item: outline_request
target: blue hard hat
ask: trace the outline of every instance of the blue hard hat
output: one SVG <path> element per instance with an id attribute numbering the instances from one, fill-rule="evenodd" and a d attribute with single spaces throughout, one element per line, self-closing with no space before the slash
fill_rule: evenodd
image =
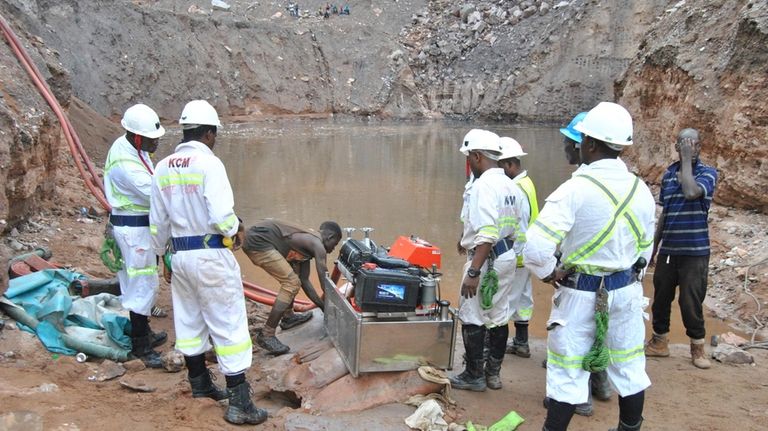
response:
<path id="1" fill-rule="evenodd" d="M 582 138 L 582 134 L 576 130 L 575 131 L 575 126 L 582 121 L 587 114 L 587 112 L 581 112 L 575 116 L 566 128 L 560 128 L 559 130 L 563 135 L 581 145 Z"/>

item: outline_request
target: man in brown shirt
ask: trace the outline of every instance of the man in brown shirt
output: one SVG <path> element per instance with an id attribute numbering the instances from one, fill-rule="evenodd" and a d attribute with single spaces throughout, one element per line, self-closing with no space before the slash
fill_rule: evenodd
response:
<path id="1" fill-rule="evenodd" d="M 257 334 L 256 343 L 273 355 L 280 355 L 290 351 L 290 347 L 285 345 L 274 335 L 278 324 L 285 330 L 308 321 L 312 317 L 311 313 L 295 314 L 292 309 L 294 300 L 300 289 L 304 291 L 308 298 L 322 310 L 324 305 L 322 300 L 309 280 L 310 268 L 309 261 L 314 258 L 318 276 L 322 288 L 327 271 L 326 255 L 334 250 L 341 239 L 341 230 L 339 225 L 332 221 L 323 222 L 319 228 L 319 232 L 290 223 L 273 219 L 265 219 L 248 228 L 242 248 L 250 260 L 280 282 L 280 290 L 265 325 Z"/>

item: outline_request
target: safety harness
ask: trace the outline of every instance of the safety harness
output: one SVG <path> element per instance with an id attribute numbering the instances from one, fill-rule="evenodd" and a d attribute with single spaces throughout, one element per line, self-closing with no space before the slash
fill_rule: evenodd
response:
<path id="1" fill-rule="evenodd" d="M 583 178 L 592 183 L 605 193 L 614 206 L 614 213 L 609 223 L 581 247 L 575 251 L 565 259 L 565 265 L 576 266 L 595 253 L 612 237 L 618 222 L 622 217 L 626 220 L 636 240 L 638 251 L 642 249 L 644 235 L 636 218 L 629 208 L 639 184 L 639 180 L 636 176 L 631 189 L 625 198 L 620 203 L 613 193 L 595 178 L 583 174 L 576 177 Z M 609 323 L 608 300 L 608 290 L 605 284 L 605 277 L 600 277 L 600 284 L 596 292 L 595 313 L 595 320 L 596 326 L 595 339 L 591 348 L 582 361 L 582 369 L 591 372 L 599 372 L 606 369 L 610 361 L 610 355 L 605 343 Z"/>

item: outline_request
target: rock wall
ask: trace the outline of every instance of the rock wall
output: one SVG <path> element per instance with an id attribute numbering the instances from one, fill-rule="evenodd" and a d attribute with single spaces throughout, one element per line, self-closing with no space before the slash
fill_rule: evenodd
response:
<path id="1" fill-rule="evenodd" d="M 211 1 L 161 0 L 154 1 L 74 0 L 52 1 L 9 0 L 6 9 L 62 54 L 62 63 L 70 71 L 76 95 L 102 115 L 116 119 L 132 104 L 142 102 L 152 106 L 166 120 L 176 120 L 184 104 L 194 98 L 206 98 L 225 116 L 324 113 L 368 114 L 381 111 L 393 92 L 393 83 L 401 72 L 392 53 L 398 50 L 396 35 L 409 21 L 410 10 L 424 4 L 421 0 L 387 3 L 380 8 L 370 0 L 354 2 L 351 16 L 334 16 L 329 19 L 316 18 L 313 11 L 305 11 L 308 16 L 300 19 L 289 17 L 280 2 L 261 5 L 257 2 L 234 0 L 230 11 L 210 10 Z M 404 106 L 397 114 L 411 111 L 411 107 Z"/>
<path id="2" fill-rule="evenodd" d="M 613 82 L 621 77 L 637 51 L 639 42 L 658 14 L 662 13 L 668 2 L 660 0 L 637 1 L 621 0 L 607 2 L 579 1 L 549 3 L 545 1 L 463 2 L 433 0 L 427 13 L 414 16 L 414 22 L 401 39 L 404 46 L 408 47 L 417 89 L 424 95 L 428 109 L 450 116 L 475 117 L 529 122 L 566 123 L 575 113 L 593 106 L 597 101 L 613 99 Z"/>
<path id="3" fill-rule="evenodd" d="M 680 129 L 692 126 L 702 132 L 702 160 L 717 167 L 721 178 L 714 198 L 723 204 L 768 211 L 768 147 L 765 142 L 768 137 L 768 7 L 765 2 L 729 0 L 694 1 L 667 10 L 663 18 L 652 26 L 640 46 L 640 53 L 617 88 L 618 100 L 632 112 L 637 125 L 635 135 L 636 143 L 627 155 L 647 178 L 659 178 L 667 166 L 678 158 L 673 145 Z"/>
<path id="4" fill-rule="evenodd" d="M 59 164 L 66 162 L 61 128 L 53 112 L 34 87 L 28 76 L 13 54 L 8 44 L 0 42 L 0 122 L 0 189 L 0 231 L 4 230 L 39 208 L 42 203 L 54 196 L 54 185 Z M 59 100 L 69 101 L 70 93 L 66 73 L 60 67 L 55 53 L 45 48 L 40 39 L 28 37 L 25 32 L 14 29 L 39 67 Z"/>

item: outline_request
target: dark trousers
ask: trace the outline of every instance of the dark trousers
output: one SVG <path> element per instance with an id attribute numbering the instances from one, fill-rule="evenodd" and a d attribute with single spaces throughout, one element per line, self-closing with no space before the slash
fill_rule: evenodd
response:
<path id="1" fill-rule="evenodd" d="M 669 332 L 671 307 L 678 286 L 680 287 L 679 304 L 687 336 L 693 339 L 705 339 L 705 330 L 702 306 L 706 295 L 708 270 L 709 256 L 672 256 L 660 254 L 657 258 L 655 272 L 653 277 L 654 289 L 654 299 L 652 307 L 653 321 L 652 320 L 653 331 L 658 334 L 665 334 Z"/>

